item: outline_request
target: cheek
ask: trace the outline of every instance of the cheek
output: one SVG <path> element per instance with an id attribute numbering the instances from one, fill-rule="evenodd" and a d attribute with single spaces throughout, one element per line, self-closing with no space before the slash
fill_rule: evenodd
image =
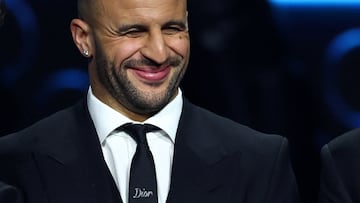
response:
<path id="1" fill-rule="evenodd" d="M 170 40 L 169 44 L 168 42 L 170 48 L 179 55 L 183 57 L 183 58 L 187 58 L 189 54 L 190 50 L 190 43 L 188 35 L 180 35 L 178 36 L 174 36 L 174 38 Z"/>
<path id="2" fill-rule="evenodd" d="M 118 65 L 117 66 L 121 65 L 123 62 L 124 61 L 135 56 L 139 49 L 140 49 L 141 45 L 140 43 L 132 40 L 126 40 L 128 41 L 117 42 L 119 43 L 115 43 L 108 49 L 111 50 L 111 54 L 114 60 L 114 63 Z"/>

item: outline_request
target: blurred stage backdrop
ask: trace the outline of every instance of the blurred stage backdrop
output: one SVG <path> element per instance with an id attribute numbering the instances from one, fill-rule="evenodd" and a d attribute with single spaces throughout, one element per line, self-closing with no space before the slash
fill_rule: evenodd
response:
<path id="1" fill-rule="evenodd" d="M 298 181 L 303 202 L 316 202 L 319 174 L 319 149 L 331 139 L 350 129 L 360 126 L 360 95 L 358 89 L 360 83 L 360 0 L 249 0 L 245 1 L 233 0 L 189 0 L 189 14 L 192 48 L 190 67 L 182 86 L 183 91 L 192 102 L 205 107 L 219 114 L 264 132 L 280 134 L 287 137 L 290 141 L 292 159 Z M 88 86 L 86 63 L 73 44 L 69 29 L 70 20 L 76 15 L 76 0 L 7 0 L 8 12 L 5 24 L 0 30 L 0 69 L 1 121 L 0 136 L 23 128 L 51 113 L 72 104 L 86 93 Z"/>

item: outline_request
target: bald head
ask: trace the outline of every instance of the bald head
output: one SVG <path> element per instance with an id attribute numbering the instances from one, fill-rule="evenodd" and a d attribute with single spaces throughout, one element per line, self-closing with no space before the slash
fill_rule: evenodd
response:
<path id="1" fill-rule="evenodd" d="M 79 18 L 84 20 L 88 22 L 88 23 L 95 22 L 97 17 L 104 14 L 103 13 L 105 8 L 104 9 L 103 1 L 106 1 L 104 0 L 77 0 L 78 12 Z M 188 1 L 186 0 L 182 0 L 186 3 Z M 0 0 L 0 1 L 4 1 L 2 0 Z M 120 1 L 122 0 L 118 0 Z"/>
<path id="2" fill-rule="evenodd" d="M 88 20 L 93 14 L 94 10 L 96 10 L 97 5 L 95 4 L 98 4 L 98 0 L 78 0 L 77 2 L 78 8 L 78 12 L 79 18 L 86 20 Z"/>

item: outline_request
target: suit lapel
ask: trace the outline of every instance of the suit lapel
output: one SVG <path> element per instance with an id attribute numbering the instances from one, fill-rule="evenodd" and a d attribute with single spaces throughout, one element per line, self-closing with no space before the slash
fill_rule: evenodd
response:
<path id="1" fill-rule="evenodd" d="M 230 192 L 227 186 L 231 181 L 232 176 L 235 171 L 239 170 L 234 160 L 234 156 L 240 156 L 240 154 L 228 152 L 226 148 L 221 145 L 219 139 L 220 135 L 214 135 L 214 132 L 209 132 L 206 125 L 199 116 L 197 108 L 184 99 L 184 106 L 178 129 L 175 145 L 171 185 L 167 202 L 171 203 L 178 202 L 226 202 L 226 194 Z"/>
<path id="2" fill-rule="evenodd" d="M 109 202 L 110 203 L 122 203 L 121 197 L 116 185 L 104 159 L 100 143 L 94 126 L 92 121 L 86 104 L 83 104 L 79 110 L 78 116 L 84 113 L 84 116 L 79 117 L 79 119 L 83 119 L 78 123 L 84 125 L 81 127 L 85 132 L 83 136 L 82 140 L 88 140 L 86 147 L 85 155 L 89 162 L 89 166 L 95 167 L 89 170 L 90 180 L 93 180 L 94 190 L 97 199 L 99 203 Z"/>
<path id="3" fill-rule="evenodd" d="M 56 199 L 54 202 L 64 202 L 71 203 L 76 202 L 99 203 L 122 203 L 120 194 L 104 160 L 99 141 L 97 135 L 86 106 L 86 100 L 77 105 L 67 112 L 70 116 L 66 119 L 70 120 L 59 121 L 67 124 L 63 132 L 55 133 L 57 136 L 52 138 L 51 144 L 47 143 L 52 147 L 47 155 L 37 154 L 35 157 L 47 188 L 50 198 Z"/>

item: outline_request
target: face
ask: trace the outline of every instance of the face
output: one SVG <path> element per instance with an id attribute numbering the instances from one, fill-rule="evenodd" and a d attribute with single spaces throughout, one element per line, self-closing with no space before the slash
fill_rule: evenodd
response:
<path id="1" fill-rule="evenodd" d="M 120 111 L 133 113 L 147 117 L 152 115 L 157 112 L 176 96 L 178 87 L 187 67 L 190 53 L 188 26 L 187 21 L 186 0 L 101 0 L 101 13 L 95 23 L 90 24 L 93 53 L 90 68 L 95 69 L 95 74 L 98 81 L 92 84 L 92 86 L 96 85 L 100 82 L 99 88 L 95 88 L 99 93 L 100 98 L 105 102 L 115 99 L 117 107 Z"/>

